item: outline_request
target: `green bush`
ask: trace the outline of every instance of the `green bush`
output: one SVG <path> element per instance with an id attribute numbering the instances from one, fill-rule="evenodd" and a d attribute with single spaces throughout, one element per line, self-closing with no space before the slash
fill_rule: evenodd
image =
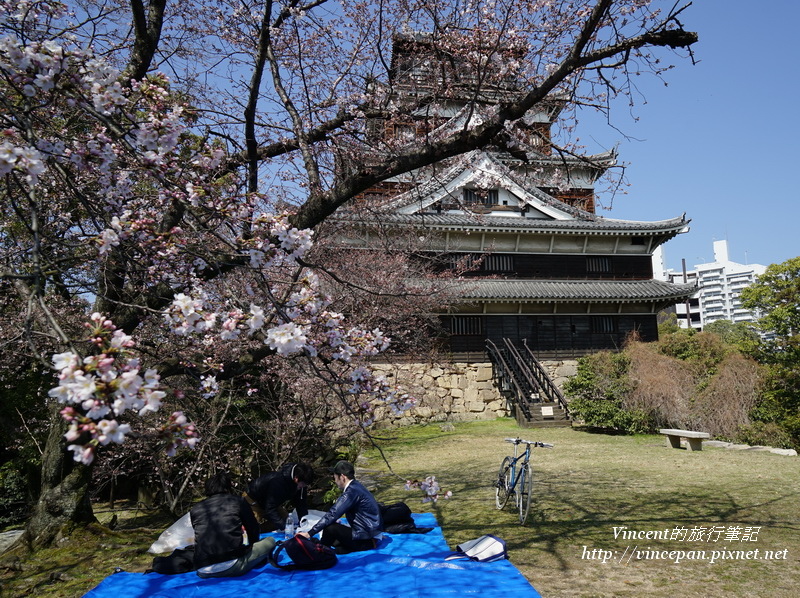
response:
<path id="1" fill-rule="evenodd" d="M 21 471 L 20 464 L 14 461 L 10 461 L 0 466 L 0 487 L 2 491 L 0 495 L 0 529 L 5 527 L 23 522 L 28 514 L 28 504 L 27 479 Z"/>
<path id="2" fill-rule="evenodd" d="M 790 433 L 785 427 L 775 422 L 754 422 L 749 425 L 741 428 L 734 439 L 737 442 L 753 446 L 767 446 L 781 448 L 793 448 L 796 446 Z"/>
<path id="3" fill-rule="evenodd" d="M 576 398 L 570 402 L 569 407 L 573 418 L 592 428 L 599 428 L 628 434 L 647 433 L 654 431 L 655 426 L 652 417 L 640 410 L 623 408 L 621 401 L 610 399 L 600 399 Z"/>
<path id="4" fill-rule="evenodd" d="M 727 343 L 718 334 L 692 331 L 684 330 L 663 336 L 656 345 L 660 353 L 687 363 L 700 378 L 700 385 L 716 374 L 718 366 L 730 352 L 738 350 L 733 346 Z"/>
<path id="5" fill-rule="evenodd" d="M 609 351 L 602 351 L 580 358 L 578 361 L 576 374 L 565 382 L 564 389 L 568 396 L 575 398 L 613 400 L 622 400 L 632 390 L 632 383 L 628 375 L 630 364 L 630 358 L 625 352 L 613 353 Z"/>
<path id="6" fill-rule="evenodd" d="M 645 433 L 653 429 L 654 423 L 651 417 L 643 411 L 636 409 L 625 409 L 622 403 L 634 387 L 629 375 L 630 357 L 626 352 L 616 353 L 604 351 L 579 358 L 576 375 L 565 382 L 564 389 L 570 400 L 569 407 L 572 417 L 588 426 L 626 433 Z"/>

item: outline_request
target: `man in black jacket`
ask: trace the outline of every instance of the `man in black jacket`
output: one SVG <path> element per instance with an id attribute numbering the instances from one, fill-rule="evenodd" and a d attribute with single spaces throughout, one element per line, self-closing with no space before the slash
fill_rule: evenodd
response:
<path id="1" fill-rule="evenodd" d="M 308 512 L 306 500 L 306 492 L 307 486 L 311 481 L 313 471 L 310 466 L 304 463 L 289 463 L 278 471 L 274 471 L 261 476 L 250 483 L 244 497 L 251 507 L 263 531 L 283 530 L 286 522 L 287 513 L 283 506 L 289 501 L 297 511 L 298 518 L 302 519 Z"/>
<path id="2" fill-rule="evenodd" d="M 378 503 L 366 487 L 355 479 L 354 465 L 346 461 L 339 461 L 332 470 L 335 483 L 343 492 L 331 508 L 308 532 L 301 534 L 308 537 L 322 531 L 321 542 L 326 545 L 335 547 L 339 554 L 374 549 L 382 536 L 383 526 L 382 517 Z M 349 526 L 344 525 L 336 522 L 342 515 L 346 516 Z"/>
<path id="3" fill-rule="evenodd" d="M 190 518 L 195 534 L 194 564 L 200 577 L 222 577 L 242 575 L 257 566 L 266 562 L 275 544 L 275 539 L 270 537 L 259 541 L 260 533 L 259 526 L 249 505 L 242 497 L 234 494 L 231 479 L 227 473 L 218 473 L 205 482 L 206 499 L 194 506 L 190 511 Z M 235 560 L 230 566 L 213 572 L 202 571 L 202 567 Z"/>

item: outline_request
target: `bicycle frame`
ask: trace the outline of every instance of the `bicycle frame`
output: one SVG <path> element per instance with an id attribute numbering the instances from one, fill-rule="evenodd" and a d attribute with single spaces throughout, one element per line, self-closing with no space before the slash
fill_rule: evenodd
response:
<path id="1" fill-rule="evenodd" d="M 524 458 L 522 462 L 523 467 L 530 462 L 531 444 L 533 444 L 526 441 L 522 441 L 514 444 L 514 454 L 511 460 L 511 486 L 508 488 L 509 492 L 515 492 L 516 486 L 520 476 L 519 475 L 517 467 L 517 463 Z M 525 450 L 522 454 L 518 455 L 518 448 L 521 443 L 527 444 Z"/>
<path id="2" fill-rule="evenodd" d="M 504 508 L 513 493 L 515 499 L 515 503 L 519 511 L 519 519 L 521 524 L 525 523 L 529 512 L 532 498 L 533 472 L 530 463 L 531 447 L 552 448 L 551 444 L 535 441 L 529 441 L 518 438 L 506 438 L 505 441 L 514 444 L 514 455 L 506 456 L 503 460 L 495 483 L 496 489 L 496 505 L 499 510 Z M 519 452 L 519 444 L 526 444 L 523 452 Z"/>

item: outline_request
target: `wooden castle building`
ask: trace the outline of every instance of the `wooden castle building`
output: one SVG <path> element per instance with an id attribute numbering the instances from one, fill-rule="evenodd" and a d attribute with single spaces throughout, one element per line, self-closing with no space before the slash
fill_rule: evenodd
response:
<path id="1" fill-rule="evenodd" d="M 460 277 L 462 302 L 440 314 L 452 354 L 484 354 L 487 340 L 523 342 L 538 356 L 575 356 L 602 349 L 619 349 L 628 335 L 635 332 L 644 341 L 657 339 L 657 312 L 687 298 L 695 289 L 693 285 L 673 284 L 654 279 L 651 255 L 657 247 L 688 228 L 685 216 L 651 223 L 604 218 L 595 213 L 595 182 L 617 161 L 615 152 L 580 157 L 552 150 L 551 129 L 567 100 L 555 96 L 499 136 L 488 146 L 382 183 L 369 191 L 370 204 L 381 208 L 361 221 L 366 229 L 377 224 L 424 238 L 424 249 L 460 266 L 473 263 Z M 481 114 L 518 92 L 513 74 L 480 77 L 476 69 L 455 54 L 446 55 L 429 34 L 396 35 L 387 92 L 397 104 L 411 106 L 402 119 L 371 122 L 369 132 L 380 152 L 380 139 L 387 145 L 420 142 L 481 120 Z"/>

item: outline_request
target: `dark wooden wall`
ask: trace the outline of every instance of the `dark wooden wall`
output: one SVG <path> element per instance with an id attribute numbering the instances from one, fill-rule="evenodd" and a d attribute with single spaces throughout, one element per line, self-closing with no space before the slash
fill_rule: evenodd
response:
<path id="1" fill-rule="evenodd" d="M 517 341 L 525 340 L 534 352 L 546 355 L 555 354 L 566 356 L 577 356 L 605 349 L 616 350 L 621 348 L 626 338 L 632 331 L 636 331 L 643 341 L 655 341 L 658 337 L 656 314 L 630 314 L 582 315 L 475 315 L 466 317 L 478 319 L 470 334 L 450 334 L 449 339 L 449 350 L 454 353 L 467 353 L 484 351 L 486 338 L 497 342 L 507 338 Z M 454 326 L 453 316 L 441 316 L 444 329 L 452 331 Z"/>
<path id="2" fill-rule="evenodd" d="M 480 266 L 463 274 L 465 276 L 475 276 L 498 275 L 510 278 L 527 279 L 575 279 L 579 280 L 592 279 L 602 280 L 619 279 L 648 280 L 653 278 L 652 259 L 647 255 L 628 256 L 624 255 L 614 256 L 507 254 L 497 253 L 484 257 Z M 510 264 L 510 268 L 497 269 L 494 265 L 500 262 L 506 265 Z M 480 258 L 482 254 L 471 254 L 476 261 Z M 466 254 L 450 254 L 455 259 Z M 448 265 L 442 262 L 441 269 L 445 269 Z M 492 259 L 502 257 L 507 259 Z"/>

